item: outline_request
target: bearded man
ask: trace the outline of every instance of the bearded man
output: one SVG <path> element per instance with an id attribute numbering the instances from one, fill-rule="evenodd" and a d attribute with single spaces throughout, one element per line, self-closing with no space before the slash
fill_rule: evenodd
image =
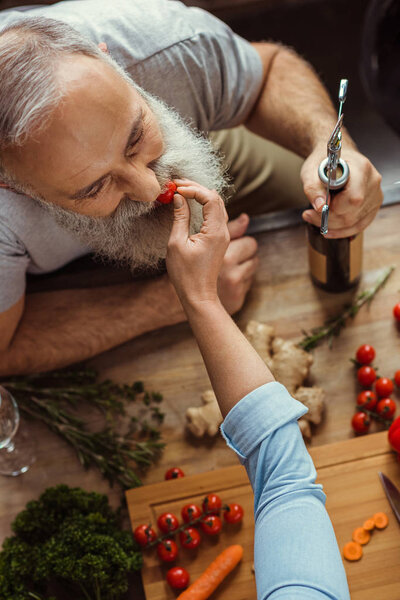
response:
<path id="1" fill-rule="evenodd" d="M 227 196 L 231 188 L 224 174 L 227 165 L 236 185 L 230 213 L 232 217 L 251 206 L 254 213 L 310 202 L 313 208 L 304 212 L 303 219 L 318 225 L 325 194 L 317 175 L 317 166 L 326 153 L 326 143 L 335 123 L 335 111 L 326 92 L 309 65 L 290 50 L 273 43 L 249 44 L 205 11 L 167 0 L 104 1 L 80 0 L 21 12 L 11 11 L 0 14 L 0 176 L 4 188 L 0 196 L 0 374 L 47 370 L 85 359 L 143 333 L 184 320 L 184 313 L 166 274 L 146 280 L 99 288 L 55 291 L 47 295 L 45 304 L 32 294 L 25 297 L 25 274 L 49 273 L 90 252 L 136 269 L 156 269 L 165 256 L 172 220 L 172 207 L 155 201 L 169 179 L 188 178 Z M 379 175 L 345 132 L 343 157 L 350 163 L 352 175 L 348 186 L 337 198 L 330 216 L 330 237 L 345 237 L 361 231 L 372 221 L 382 201 Z M 219 278 L 220 299 L 231 314 L 241 308 L 258 264 L 256 240 L 245 235 L 249 217 L 244 214 L 229 223 L 231 240 Z M 201 215 L 194 202 L 191 227 L 194 232 L 201 226 Z M 301 158 L 269 142 L 265 138 L 299 154 Z M 299 168 L 306 199 L 301 191 Z"/>

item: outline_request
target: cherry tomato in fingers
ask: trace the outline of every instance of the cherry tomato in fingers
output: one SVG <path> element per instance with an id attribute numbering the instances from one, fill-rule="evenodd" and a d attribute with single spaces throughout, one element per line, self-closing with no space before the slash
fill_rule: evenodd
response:
<path id="1" fill-rule="evenodd" d="M 159 558 L 164 562 L 173 562 L 177 558 L 178 554 L 178 547 L 175 541 L 171 539 L 165 539 L 157 545 L 157 553 Z"/>
<path id="2" fill-rule="evenodd" d="M 216 515 L 211 514 L 204 517 L 201 522 L 201 527 L 204 533 L 211 536 L 218 535 L 222 528 L 222 522 L 220 518 Z"/>
<path id="3" fill-rule="evenodd" d="M 137 543 L 142 547 L 144 547 L 155 540 L 157 536 L 155 531 L 150 525 L 142 524 L 135 529 L 134 533 L 134 537 Z"/>
<path id="4" fill-rule="evenodd" d="M 188 504 L 184 506 L 183 506 L 181 510 L 181 512 L 182 518 L 185 523 L 188 523 L 198 518 L 202 515 L 202 511 L 201 509 L 198 505 L 194 504 Z"/>
<path id="5" fill-rule="evenodd" d="M 173 467 L 166 471 L 165 476 L 165 480 L 175 479 L 184 477 L 185 475 L 183 471 L 179 468 L 177 467 Z"/>
<path id="6" fill-rule="evenodd" d="M 157 197 L 157 201 L 163 204 L 168 204 L 172 202 L 173 201 L 174 193 L 176 192 L 177 188 L 176 184 L 174 182 L 170 181 L 171 182 L 168 182 L 165 190 Z"/>
<path id="7" fill-rule="evenodd" d="M 392 393 L 394 388 L 393 383 L 391 379 L 385 377 L 381 377 L 376 381 L 375 385 L 375 389 L 378 396 L 378 397 L 385 398 L 389 397 Z"/>
<path id="8" fill-rule="evenodd" d="M 165 533 L 169 533 L 175 531 L 179 527 L 179 523 L 177 517 L 172 513 L 167 512 L 160 515 L 157 520 L 157 525 L 161 532 Z"/>
<path id="9" fill-rule="evenodd" d="M 219 514 L 219 512 L 222 506 L 222 502 L 221 499 L 218 495 L 214 494 L 208 494 L 204 499 L 202 504 L 204 513 L 205 512 Z"/>
<path id="10" fill-rule="evenodd" d="M 400 417 L 397 417 L 393 422 L 390 427 L 388 431 L 388 439 L 391 446 L 395 451 L 400 453 Z"/>
<path id="11" fill-rule="evenodd" d="M 368 365 L 373 362 L 373 361 L 375 357 L 375 349 L 371 346 L 367 344 L 363 344 L 365 345 L 360 346 L 357 351 L 356 354 L 356 359 L 359 364 L 364 365 Z"/>
<path id="12" fill-rule="evenodd" d="M 384 398 L 379 401 L 377 405 L 376 410 L 377 414 L 381 416 L 386 419 L 391 419 L 394 414 L 395 414 L 396 410 L 396 405 L 394 401 L 390 398 Z"/>
<path id="13" fill-rule="evenodd" d="M 243 518 L 244 513 L 243 508 L 238 503 L 232 503 L 224 506 L 224 518 L 226 522 L 232 524 L 241 522 Z"/>
<path id="14" fill-rule="evenodd" d="M 377 397 L 375 393 L 370 390 L 366 390 L 357 395 L 357 405 L 361 407 L 365 408 L 368 410 L 374 410 L 377 403 Z"/>
<path id="15" fill-rule="evenodd" d="M 372 367 L 368 366 L 363 366 L 358 369 L 357 373 L 357 377 L 359 382 L 361 386 L 366 387 L 367 387 L 373 384 L 376 379 L 376 373 L 374 369 Z"/>
<path id="16" fill-rule="evenodd" d="M 400 387 L 400 370 L 396 371 L 395 376 L 394 374 L 394 379 L 397 386 Z"/>
<path id="17" fill-rule="evenodd" d="M 395 319 L 400 322 L 400 303 L 398 303 L 394 306 L 393 310 L 393 314 Z"/>
<path id="18" fill-rule="evenodd" d="M 355 413 L 352 419 L 351 423 L 353 430 L 357 433 L 364 433 L 368 432 L 370 425 L 370 419 L 369 417 L 366 413 L 362 412 L 358 412 L 356 413 Z"/>
<path id="19" fill-rule="evenodd" d="M 174 589 L 180 590 L 185 589 L 188 585 L 190 580 L 190 576 L 188 572 L 184 568 L 180 567 L 173 567 L 167 572 L 166 576 L 168 584 Z"/>
<path id="20" fill-rule="evenodd" d="M 189 549 L 195 549 L 200 545 L 201 541 L 201 537 L 199 531 L 194 527 L 189 527 L 180 532 L 179 537 L 182 547 Z"/>

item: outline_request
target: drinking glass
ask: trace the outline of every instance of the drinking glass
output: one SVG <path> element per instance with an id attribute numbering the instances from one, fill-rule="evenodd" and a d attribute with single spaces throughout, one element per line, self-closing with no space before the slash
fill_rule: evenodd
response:
<path id="1" fill-rule="evenodd" d="M 4 387 L 0 386 L 0 474 L 4 475 L 15 476 L 26 472 L 35 460 L 33 443 L 26 433 L 19 431 L 20 418 L 18 406 L 14 398 Z"/>

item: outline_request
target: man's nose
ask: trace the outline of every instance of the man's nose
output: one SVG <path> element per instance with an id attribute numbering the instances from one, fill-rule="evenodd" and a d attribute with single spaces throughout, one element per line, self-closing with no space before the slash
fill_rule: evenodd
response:
<path id="1" fill-rule="evenodd" d="M 153 202 L 161 192 L 161 189 L 155 174 L 149 165 L 143 164 L 139 167 L 136 163 L 136 166 L 128 165 L 124 172 L 124 177 L 123 192 L 138 201 L 149 202 Z"/>

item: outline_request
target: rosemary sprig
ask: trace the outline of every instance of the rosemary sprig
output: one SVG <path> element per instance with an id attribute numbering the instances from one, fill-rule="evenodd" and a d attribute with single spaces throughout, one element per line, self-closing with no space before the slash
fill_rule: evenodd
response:
<path id="1" fill-rule="evenodd" d="M 314 348 L 327 338 L 330 348 L 333 342 L 333 338 L 338 336 L 349 318 L 354 318 L 360 309 L 365 304 L 370 304 L 377 292 L 384 286 L 394 269 L 394 266 L 389 266 L 372 287 L 359 294 L 354 302 L 349 305 L 345 305 L 341 312 L 333 317 L 329 318 L 322 326 L 314 328 L 309 332 L 303 331 L 305 337 L 300 341 L 298 345 L 305 350 L 309 351 Z"/>
<path id="2" fill-rule="evenodd" d="M 156 461 L 164 446 L 159 429 L 164 417 L 159 407 L 162 397 L 160 393 L 146 392 L 142 382 L 136 382 L 131 385 L 120 385 L 110 381 L 97 382 L 97 372 L 88 369 L 79 371 L 69 370 L 56 371 L 37 375 L 20 376 L 1 381 L 2 385 L 14 396 L 22 413 L 44 423 L 73 447 L 82 465 L 86 468 L 96 466 L 110 484 L 119 483 L 125 490 L 143 484 L 135 471 L 144 469 Z M 100 411 L 105 418 L 105 426 L 99 431 L 90 431 L 86 423 L 75 411 L 84 404 Z M 135 416 L 128 417 L 126 407 L 130 402 L 135 402 Z M 124 434 L 119 433 L 122 428 L 126 430 Z"/>

